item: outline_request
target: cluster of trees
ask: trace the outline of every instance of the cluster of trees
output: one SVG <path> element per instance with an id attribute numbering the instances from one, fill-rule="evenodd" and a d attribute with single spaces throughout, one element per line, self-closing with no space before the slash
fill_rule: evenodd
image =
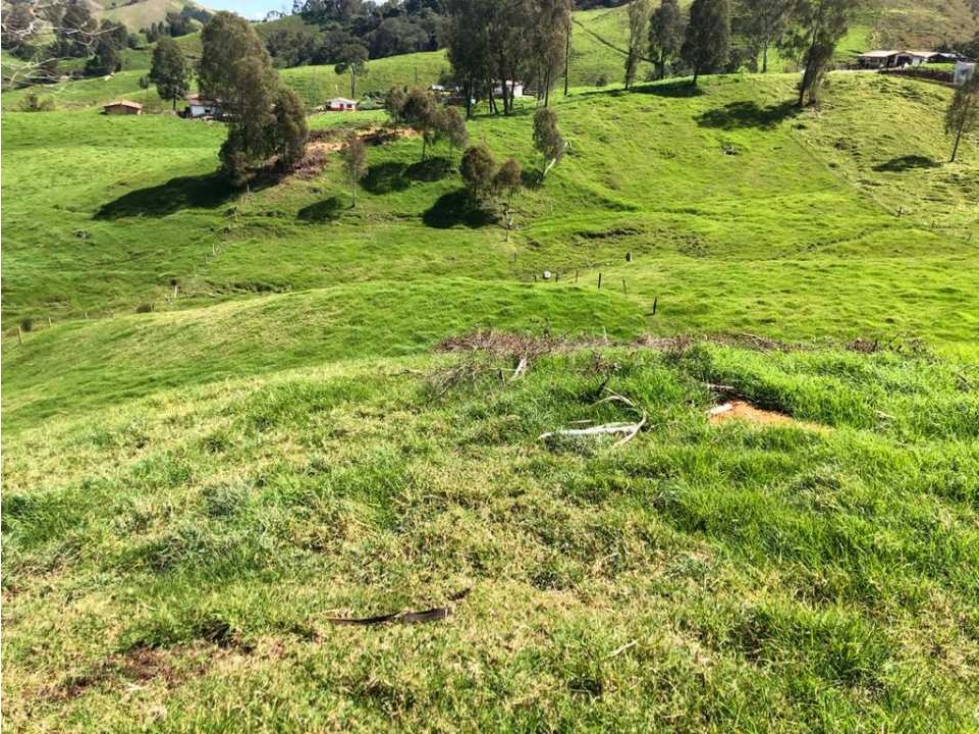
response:
<path id="1" fill-rule="evenodd" d="M 518 161 L 511 157 L 499 165 L 485 142 L 465 149 L 462 156 L 459 171 L 473 206 L 483 209 L 499 208 L 507 233 L 507 239 L 513 226 L 512 198 L 523 186 L 523 171 Z M 539 108 L 535 114 L 533 130 L 534 147 L 542 156 L 543 164 L 537 180 L 543 182 L 544 177 L 566 152 L 567 144 L 559 132 L 556 113 L 551 108 Z"/>
<path id="2" fill-rule="evenodd" d="M 459 171 L 472 201 L 475 205 L 484 207 L 495 202 L 495 198 L 502 195 L 506 197 L 506 208 L 508 212 L 512 197 L 522 185 L 522 172 L 519 162 L 512 158 L 507 159 L 502 165 L 498 165 L 491 151 L 484 142 L 465 149 L 461 161 Z"/>
<path id="3" fill-rule="evenodd" d="M 456 82 L 462 88 L 467 101 L 467 116 L 471 113 L 470 100 L 487 99 L 492 109 L 497 110 L 494 90 L 498 87 L 503 113 L 510 114 L 513 105 L 512 82 L 519 79 L 528 83 L 547 106 L 549 95 L 559 78 L 566 78 L 570 49 L 572 0 L 445 0 L 446 17 L 443 35 Z"/>
<path id="4" fill-rule="evenodd" d="M 138 45 L 138 39 L 129 33 L 124 25 L 107 19 L 99 22 L 93 16 L 88 3 L 83 0 L 69 0 L 47 3 L 37 3 L 30 0 L 14 0 L 4 5 L 2 29 L 2 47 L 20 59 L 26 61 L 31 73 L 28 82 L 54 81 L 58 73 L 58 62 L 73 59 L 88 59 L 83 70 L 89 75 L 101 75 L 114 72 L 121 68 L 121 51 L 127 47 Z"/>
<path id="5" fill-rule="evenodd" d="M 353 56 L 366 60 L 401 54 L 434 50 L 439 47 L 441 0 L 388 0 L 382 4 L 359 0 L 296 0 L 293 11 L 316 29 L 288 27 L 275 28 L 266 35 L 266 44 L 277 65 L 286 67 L 304 64 L 336 64 Z"/>
<path id="6" fill-rule="evenodd" d="M 799 87 L 799 105 L 815 103 L 825 74 L 830 68 L 836 45 L 846 33 L 860 0 L 733 0 L 693 0 L 687 15 L 683 15 L 677 0 L 665 0 L 653 11 L 650 0 L 632 0 L 629 5 L 629 42 L 625 62 L 625 82 L 627 89 L 634 81 L 639 61 L 645 58 L 653 63 L 660 79 L 671 71 L 691 73 L 694 86 L 700 74 L 737 70 L 743 66 L 756 70 L 760 56 L 762 72 L 767 72 L 770 48 L 777 47 L 783 55 L 798 59 L 803 70 L 803 77 Z"/>
<path id="7" fill-rule="evenodd" d="M 98 27 L 94 43 L 93 55 L 86 61 L 85 70 L 86 75 L 104 75 L 114 73 L 122 68 L 122 57 L 121 53 L 129 44 L 129 33 L 123 24 L 104 19 Z"/>
<path id="8" fill-rule="evenodd" d="M 202 32 L 202 54 L 198 71 L 198 82 L 201 93 L 209 97 L 220 99 L 228 120 L 228 135 L 219 153 L 223 169 L 235 185 L 243 185 L 274 159 L 282 169 L 289 169 L 303 157 L 308 135 L 304 108 L 300 99 L 294 91 L 280 83 L 270 57 L 253 27 L 241 17 L 224 10 L 214 15 Z"/>
<path id="9" fill-rule="evenodd" d="M 148 42 L 153 43 L 166 36 L 175 37 L 185 36 L 195 31 L 198 27 L 195 20 L 202 24 L 206 23 L 210 19 L 211 13 L 201 8 L 192 8 L 188 5 L 179 12 L 171 11 L 167 12 L 165 21 L 160 21 L 152 24 L 143 30 Z"/>
<path id="10" fill-rule="evenodd" d="M 417 132 L 422 139 L 422 161 L 426 159 L 427 148 L 441 142 L 447 143 L 451 151 L 464 147 L 469 140 L 465 122 L 457 108 L 440 104 L 430 91 L 419 88 L 406 89 L 398 87 L 390 88 L 386 96 L 384 105 L 392 122 L 406 126 Z"/>

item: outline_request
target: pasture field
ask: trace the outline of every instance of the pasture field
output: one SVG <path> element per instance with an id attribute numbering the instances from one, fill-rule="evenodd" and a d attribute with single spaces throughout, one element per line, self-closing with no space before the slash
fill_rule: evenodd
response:
<path id="1" fill-rule="evenodd" d="M 786 353 L 697 344 L 660 351 L 596 347 L 539 355 L 522 379 L 501 385 L 521 351 L 326 363 L 318 366 L 163 393 L 88 417 L 67 417 L 4 437 L 4 713 L 10 730 L 203 731 L 599 731 L 668 728 L 672 731 L 970 731 L 976 719 L 978 641 L 976 604 L 979 370 L 928 356 L 824 350 Z M 636 420 L 628 407 L 594 402 L 603 385 L 646 410 L 650 428 L 626 445 L 539 441 L 538 434 L 582 420 Z M 709 426 L 703 413 L 714 401 L 703 381 L 734 383 L 754 401 L 813 424 L 761 427 L 742 423 Z M 339 627 L 328 620 L 447 605 L 453 613 L 443 624 Z"/>
<path id="2" fill-rule="evenodd" d="M 529 184 L 513 198 L 515 229 L 466 207 L 456 151 L 437 146 L 423 163 L 417 136 L 372 146 L 355 209 L 335 150 L 320 146 L 298 173 L 236 193 L 215 173 L 224 127 L 160 114 L 106 118 L 95 109 L 106 88 L 73 81 L 57 112 L 16 113 L 19 92 L 3 94 L 3 676 L 4 724 L 13 731 L 393 731 L 966 732 L 979 723 L 979 145 L 968 139 L 954 165 L 940 123 L 951 92 L 938 84 L 866 74 L 833 73 L 819 110 L 793 108 L 794 75 L 707 77 L 697 91 L 678 81 L 640 85 L 633 93 L 579 85 L 553 105 L 571 150 L 538 186 L 529 100 L 509 119 L 480 113 L 469 125 L 470 138 L 522 163 Z M 422 54 L 365 77 L 364 84 L 439 73 L 441 54 Z M 378 128 L 383 112 L 310 116 L 312 130 Z M 769 413 L 765 422 L 708 418 L 708 411 L 733 396 Z M 430 624 L 341 625 L 334 620 L 434 609 Z M 631 441 L 544 434 L 612 423 L 639 427 Z M 323 67 L 282 73 L 310 100 L 324 93 Z"/>

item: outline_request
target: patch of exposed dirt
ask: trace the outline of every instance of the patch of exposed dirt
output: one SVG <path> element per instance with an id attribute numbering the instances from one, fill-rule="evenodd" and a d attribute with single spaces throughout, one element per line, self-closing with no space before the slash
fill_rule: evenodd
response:
<path id="1" fill-rule="evenodd" d="M 718 425 L 734 420 L 739 420 L 762 425 L 788 425 L 822 431 L 828 430 L 827 426 L 797 420 L 786 414 L 756 407 L 743 400 L 734 399 L 716 406 L 708 411 L 708 420 L 713 425 Z"/>
<path id="2" fill-rule="evenodd" d="M 330 154 L 341 150 L 346 144 L 345 138 L 350 131 L 343 128 L 331 128 L 311 131 L 308 140 L 304 157 L 293 167 L 292 172 L 297 178 L 307 180 L 315 177 L 326 167 Z M 415 131 L 409 128 L 394 128 L 374 126 L 354 131 L 365 144 L 375 146 L 389 144 L 399 139 L 418 136 Z"/>
<path id="3" fill-rule="evenodd" d="M 191 677 L 203 674 L 208 666 L 206 662 L 192 671 L 179 672 L 171 661 L 174 655 L 181 652 L 181 648 L 165 649 L 138 647 L 124 653 L 112 654 L 83 675 L 67 677 L 61 684 L 47 686 L 39 693 L 48 700 L 67 701 L 77 698 L 91 689 L 116 681 L 124 681 L 140 684 L 156 680 L 161 680 L 167 689 L 174 688 Z"/>
<path id="4" fill-rule="evenodd" d="M 606 230 L 594 231 L 582 231 L 577 233 L 578 237 L 588 240 L 598 240 L 631 236 L 640 234 L 644 231 L 636 227 L 623 226 Z"/>

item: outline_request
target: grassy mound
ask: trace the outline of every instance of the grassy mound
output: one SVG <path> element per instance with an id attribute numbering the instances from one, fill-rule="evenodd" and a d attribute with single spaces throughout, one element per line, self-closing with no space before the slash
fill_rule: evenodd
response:
<path id="1" fill-rule="evenodd" d="M 14 728 L 103 729 L 338 731 L 461 729 L 586 731 L 668 727 L 673 731 L 854 731 L 881 726 L 908 731 L 968 729 L 974 716 L 976 637 L 979 374 L 971 367 L 892 353 L 767 352 L 703 345 L 664 351 L 605 349 L 539 355 L 522 378 L 501 383 L 522 352 L 386 361 L 383 371 L 349 363 L 174 392 L 88 418 L 64 419 L 4 439 L 4 715 Z M 819 426 L 708 425 L 706 381 L 733 384 L 756 403 Z M 648 415 L 648 429 L 621 448 L 601 440 L 545 443 L 537 435 L 580 421 L 634 421 L 629 407 L 595 400 L 610 391 L 627 397 Z M 328 620 L 440 606 L 467 586 L 473 589 L 444 623 L 374 627 L 335 627 Z"/>
<path id="2" fill-rule="evenodd" d="M 375 281 L 321 290 L 235 300 L 219 306 L 154 314 L 135 314 L 91 323 L 75 322 L 33 334 L 25 348 L 8 355 L 5 381 L 4 426 L 31 423 L 56 413 L 71 413 L 83 408 L 103 410 L 108 404 L 159 390 L 325 362 L 404 355 L 429 349 L 445 337 L 477 329 L 545 329 L 559 335 L 622 338 L 639 335 L 645 321 L 632 303 L 619 294 L 558 286 L 544 290 L 517 284 L 488 286 L 466 278 L 407 284 Z M 72 369 L 60 369 L 67 356 Z"/>

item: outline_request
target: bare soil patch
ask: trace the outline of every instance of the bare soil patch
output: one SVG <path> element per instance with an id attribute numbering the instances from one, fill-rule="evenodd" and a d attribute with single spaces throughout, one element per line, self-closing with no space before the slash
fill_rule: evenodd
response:
<path id="1" fill-rule="evenodd" d="M 797 420 L 786 414 L 775 411 L 759 408 L 746 401 L 738 399 L 733 399 L 708 410 L 708 420 L 713 425 L 719 425 L 735 420 L 739 420 L 762 425 L 780 425 L 801 427 L 814 430 L 823 431 L 829 430 L 827 426 Z"/>
<path id="2" fill-rule="evenodd" d="M 304 157 L 292 168 L 292 173 L 298 178 L 307 180 L 315 177 L 326 167 L 330 154 L 340 150 L 346 145 L 345 138 L 349 131 L 341 127 L 310 131 Z M 392 128 L 376 126 L 354 131 L 366 145 L 386 145 L 402 138 L 416 137 L 418 133 L 408 128 Z"/>

